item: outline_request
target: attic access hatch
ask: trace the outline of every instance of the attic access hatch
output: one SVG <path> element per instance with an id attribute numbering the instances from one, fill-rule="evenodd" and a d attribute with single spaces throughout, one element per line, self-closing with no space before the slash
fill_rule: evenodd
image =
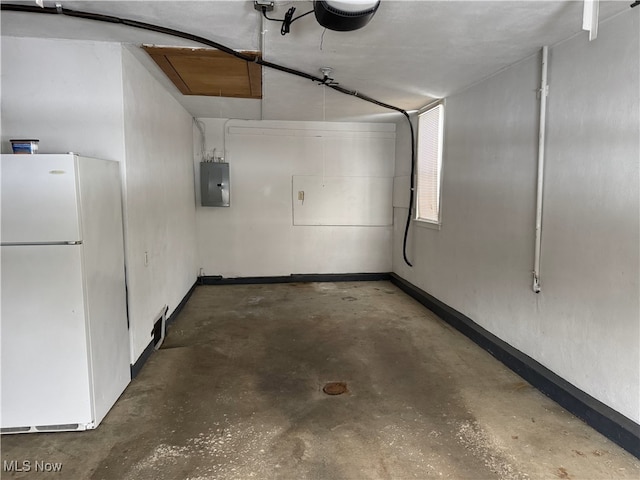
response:
<path id="1" fill-rule="evenodd" d="M 195 48 L 161 47 L 148 45 L 141 46 L 151 57 L 180 91 L 183 95 L 195 95 L 258 99 L 262 99 L 262 84 L 261 65 L 236 58 L 217 49 Z M 250 51 L 242 51 L 243 54 L 256 58 L 260 58 L 260 52 Z"/>

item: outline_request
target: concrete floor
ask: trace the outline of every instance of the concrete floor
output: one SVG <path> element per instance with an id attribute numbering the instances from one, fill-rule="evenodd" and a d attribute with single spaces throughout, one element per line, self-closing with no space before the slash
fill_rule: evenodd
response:
<path id="1" fill-rule="evenodd" d="M 411 478 L 490 479 L 640 479 L 640 462 L 532 388 L 489 355 L 388 282 L 358 282 L 198 287 L 170 331 L 162 348 L 153 355 L 96 431 L 2 436 L 2 460 L 62 462 L 61 474 L 25 473 L 3 474 L 3 478 L 46 478 L 136 480 L 189 479 L 407 479 Z M 321 389 L 329 381 L 346 381 L 348 393 L 328 397 Z"/>

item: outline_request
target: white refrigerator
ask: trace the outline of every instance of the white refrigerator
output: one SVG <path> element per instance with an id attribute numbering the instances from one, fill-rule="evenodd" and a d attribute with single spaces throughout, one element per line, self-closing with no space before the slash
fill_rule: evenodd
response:
<path id="1" fill-rule="evenodd" d="M 130 381 L 129 337 L 127 321 L 120 177 L 118 162 L 81 157 L 71 154 L 56 155 L 2 155 L 0 171 L 1 194 L 0 319 L 0 372 L 1 378 L 0 421 L 2 433 L 83 430 L 97 427 Z"/>

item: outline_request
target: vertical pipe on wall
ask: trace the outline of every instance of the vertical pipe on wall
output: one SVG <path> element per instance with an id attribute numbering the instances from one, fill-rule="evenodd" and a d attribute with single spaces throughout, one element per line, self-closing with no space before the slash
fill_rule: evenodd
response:
<path id="1" fill-rule="evenodd" d="M 540 92 L 540 107 L 539 130 L 537 189 L 536 212 L 535 239 L 535 248 L 533 278 L 533 291 L 538 294 L 541 290 L 540 273 L 541 241 L 542 229 L 543 192 L 544 180 L 545 140 L 546 118 L 546 109 L 548 90 L 547 78 L 548 66 L 548 46 L 542 47 L 542 68 Z"/>
<path id="2" fill-rule="evenodd" d="M 265 27 L 265 15 L 260 15 L 260 21 L 259 46 L 259 51 L 260 58 L 265 58 L 266 40 L 266 35 L 268 31 Z M 264 96 L 265 76 L 265 69 L 261 68 L 261 92 L 262 94 L 260 100 L 260 120 L 264 120 L 264 102 L 265 94 Z"/>

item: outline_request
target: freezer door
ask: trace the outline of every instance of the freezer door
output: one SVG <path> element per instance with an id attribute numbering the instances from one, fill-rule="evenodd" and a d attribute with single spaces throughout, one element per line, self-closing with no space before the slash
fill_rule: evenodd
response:
<path id="1" fill-rule="evenodd" d="M 1 235 L 0 239 L 3 244 L 12 243 L 48 243 L 82 241 L 78 201 L 76 159 L 75 155 L 2 155 L 0 172 L 1 180 Z"/>
<path id="2" fill-rule="evenodd" d="M 2 428 L 78 424 L 90 423 L 93 419 L 91 405 L 85 312 L 82 283 L 82 245 L 61 245 L 57 246 L 2 246 L 0 250 L 2 269 L 0 301 L 1 317 L 1 410 L 0 419 Z"/>

